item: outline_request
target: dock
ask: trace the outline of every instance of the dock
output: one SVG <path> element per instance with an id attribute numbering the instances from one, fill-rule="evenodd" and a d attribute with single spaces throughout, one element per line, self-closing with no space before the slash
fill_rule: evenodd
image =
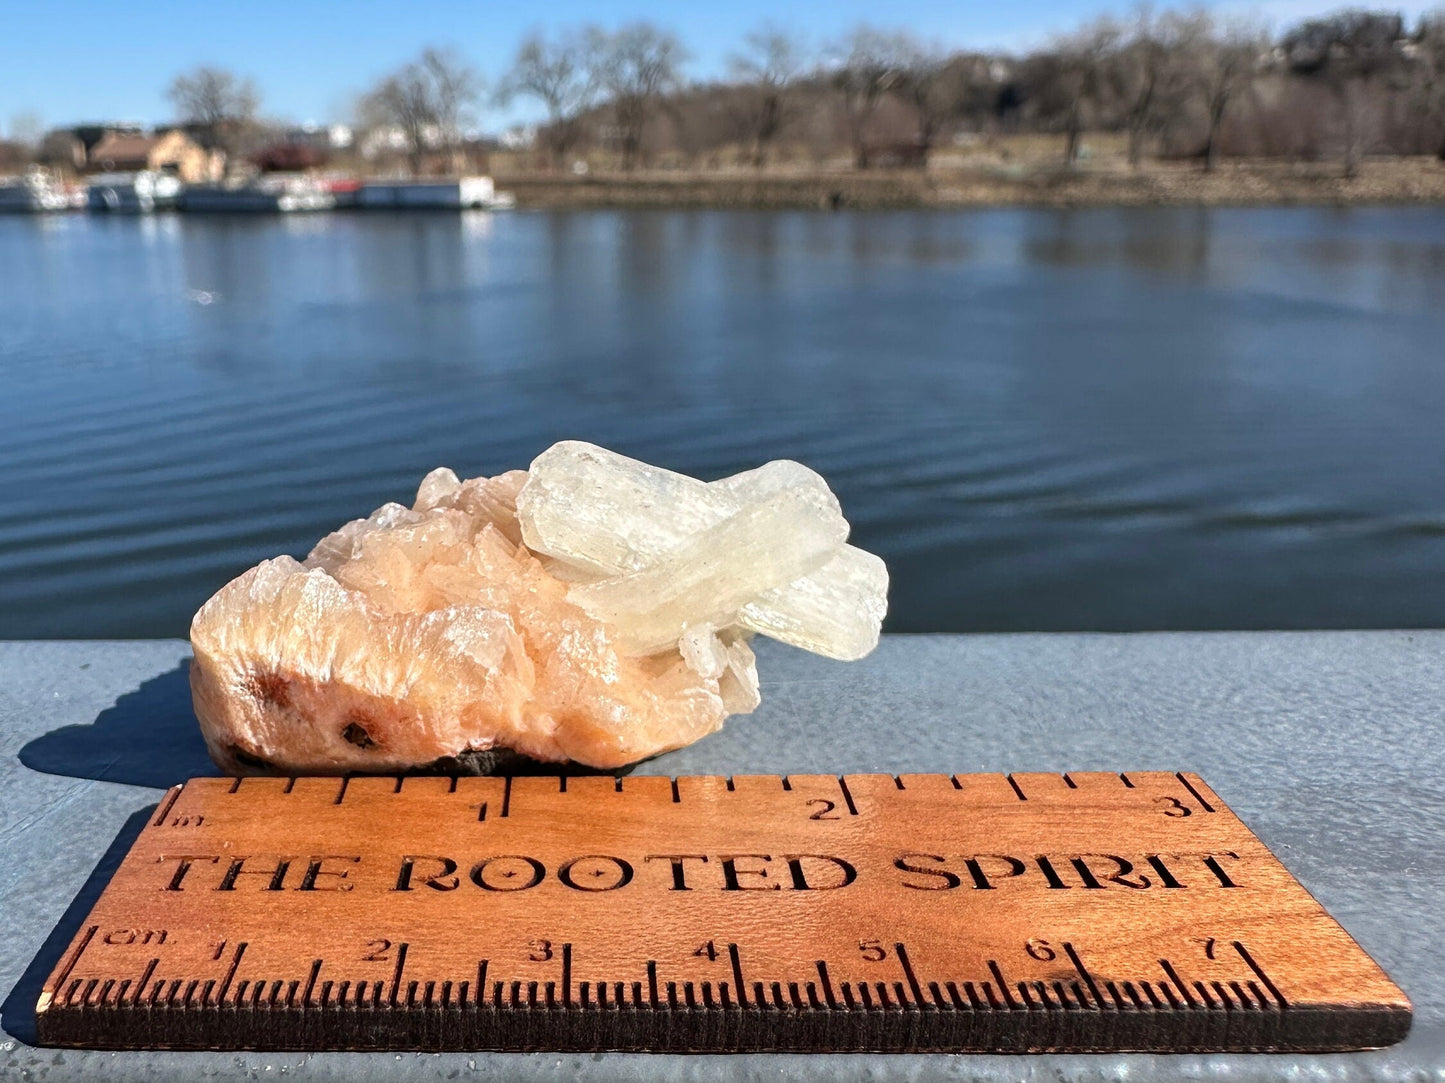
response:
<path id="1" fill-rule="evenodd" d="M 308 213 L 347 210 L 431 211 L 502 210 L 516 206 L 512 193 L 498 191 L 491 176 L 370 179 L 277 173 L 237 181 L 186 185 L 167 173 L 143 172 L 93 175 L 82 185 L 67 185 L 41 172 L 0 179 L 0 212 L 49 214 L 74 211 L 143 214 L 165 211 L 193 214 L 236 213 Z"/>

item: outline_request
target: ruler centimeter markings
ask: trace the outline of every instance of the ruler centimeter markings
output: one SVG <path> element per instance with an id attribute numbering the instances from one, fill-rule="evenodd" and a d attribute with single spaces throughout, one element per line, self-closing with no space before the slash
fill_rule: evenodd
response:
<path id="1" fill-rule="evenodd" d="M 167 792 L 46 984 L 36 1009 L 41 1043 L 108 1048 L 275 1049 L 850 1051 L 1342 1050 L 1382 1046 L 1404 1038 L 1412 1016 L 1408 999 L 1197 775 L 1159 772 L 961 775 L 298 778 L 196 779 Z"/>

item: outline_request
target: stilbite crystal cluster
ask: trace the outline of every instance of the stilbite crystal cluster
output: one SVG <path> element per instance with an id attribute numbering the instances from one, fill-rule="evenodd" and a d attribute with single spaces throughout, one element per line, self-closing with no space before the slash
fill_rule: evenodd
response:
<path id="1" fill-rule="evenodd" d="M 303 563 L 284 556 L 263 562 L 225 586 L 200 609 L 192 623 L 194 702 L 209 748 L 220 766 L 235 773 L 389 772 L 430 767 L 486 771 L 506 767 L 512 757 L 613 769 L 691 742 L 759 704 L 758 677 L 748 640 L 757 632 L 833 658 L 857 659 L 874 648 L 886 605 L 887 573 L 881 559 L 846 544 L 848 529 L 834 496 L 818 473 L 784 460 L 708 484 L 583 443 L 563 442 L 543 453 L 528 470 L 463 481 L 443 467 L 425 477 L 411 509 L 391 503 L 321 539 Z"/>

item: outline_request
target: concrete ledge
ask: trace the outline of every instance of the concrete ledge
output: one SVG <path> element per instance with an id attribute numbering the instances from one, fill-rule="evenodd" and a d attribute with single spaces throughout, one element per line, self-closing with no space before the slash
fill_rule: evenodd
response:
<path id="1" fill-rule="evenodd" d="M 766 701 L 757 715 L 733 720 L 721 734 L 645 765 L 643 773 L 1022 771 L 1185 769 L 1199 771 L 1409 994 L 1417 1016 L 1408 1041 L 1385 1051 L 1320 1056 L 673 1056 L 624 1055 L 113 1053 L 33 1048 L 33 1007 L 38 988 L 164 785 L 213 772 L 191 717 L 185 671 L 188 647 L 181 641 L 0 643 L 0 989 L 0 1076 L 36 1079 L 262 1078 L 272 1073 L 308 1080 L 380 1078 L 605 1079 L 866 1079 L 1133 1080 L 1146 1079 L 1445 1080 L 1445 971 L 1437 965 L 1445 916 L 1445 695 L 1445 632 L 1418 632 L 967 636 L 892 636 L 866 661 L 842 666 L 768 644 L 760 651 Z"/>

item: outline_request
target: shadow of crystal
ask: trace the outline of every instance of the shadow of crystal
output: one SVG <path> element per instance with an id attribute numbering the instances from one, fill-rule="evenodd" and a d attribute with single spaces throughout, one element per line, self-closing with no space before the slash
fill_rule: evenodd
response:
<path id="1" fill-rule="evenodd" d="M 32 740 L 19 751 L 19 759 L 25 766 L 44 773 L 164 789 L 193 777 L 221 774 L 208 755 L 192 708 L 186 660 L 173 669 L 153 678 L 118 699 L 114 705 L 101 712 L 92 723 L 63 726 Z"/>

